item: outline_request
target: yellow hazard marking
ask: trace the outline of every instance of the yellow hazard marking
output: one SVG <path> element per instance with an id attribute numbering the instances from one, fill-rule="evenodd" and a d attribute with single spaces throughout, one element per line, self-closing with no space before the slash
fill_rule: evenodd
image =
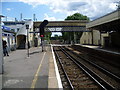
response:
<path id="1" fill-rule="evenodd" d="M 38 74 L 41 68 L 42 64 L 43 61 L 45 56 L 46 52 L 45 52 L 40 63 L 36 73 L 33 80 L 31 85 L 31 89 L 29 90 L 34 90 L 36 83 L 38 79 Z"/>

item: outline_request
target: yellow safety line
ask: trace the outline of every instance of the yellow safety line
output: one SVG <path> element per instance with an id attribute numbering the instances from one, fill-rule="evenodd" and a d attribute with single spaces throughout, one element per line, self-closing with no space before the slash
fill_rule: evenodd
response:
<path id="1" fill-rule="evenodd" d="M 41 68 L 42 64 L 43 61 L 46 53 L 46 51 L 43 56 L 39 66 L 33 80 L 31 85 L 31 89 L 29 90 L 34 90 L 36 83 L 38 79 L 38 74 Z"/>

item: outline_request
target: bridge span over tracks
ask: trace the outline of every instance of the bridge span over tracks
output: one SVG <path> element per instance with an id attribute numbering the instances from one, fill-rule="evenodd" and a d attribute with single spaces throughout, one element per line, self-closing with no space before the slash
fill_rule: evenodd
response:
<path id="1" fill-rule="evenodd" d="M 65 21 L 47 21 L 49 22 L 46 27 L 45 31 L 52 32 L 74 32 L 72 31 L 76 32 L 80 32 L 80 31 L 84 32 L 88 31 L 86 29 L 86 24 L 89 22 L 86 20 L 67 20 Z M 38 21 L 34 22 L 34 31 L 36 31 L 37 33 L 40 23 L 41 25 L 42 21 Z"/>

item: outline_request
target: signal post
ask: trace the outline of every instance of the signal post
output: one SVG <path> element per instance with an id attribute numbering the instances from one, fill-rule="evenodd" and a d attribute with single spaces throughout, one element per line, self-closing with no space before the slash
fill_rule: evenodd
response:
<path id="1" fill-rule="evenodd" d="M 44 28 L 48 23 L 48 22 L 49 21 L 45 20 L 39 25 L 39 29 L 41 40 L 42 52 L 44 51 L 44 33 L 45 35 L 44 31 L 45 33 Z"/>

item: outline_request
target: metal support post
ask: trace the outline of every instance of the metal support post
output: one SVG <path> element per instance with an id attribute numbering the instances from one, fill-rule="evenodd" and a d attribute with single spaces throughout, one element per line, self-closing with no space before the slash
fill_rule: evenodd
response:
<path id="1" fill-rule="evenodd" d="M 44 51 L 43 47 L 44 49 L 43 43 L 44 39 L 43 41 L 43 37 L 41 37 L 41 40 L 42 52 Z"/>
<path id="2" fill-rule="evenodd" d="M 28 29 L 27 30 L 27 46 L 28 58 L 29 56 L 29 40 Z"/>
<path id="3" fill-rule="evenodd" d="M 1 22 L 1 17 L 5 17 L 0 15 L 0 74 L 3 74 L 4 73 L 3 60 L 3 52 L 2 39 L 2 35 Z"/>
<path id="4" fill-rule="evenodd" d="M 29 58 L 29 34 L 28 36 L 29 32 L 28 34 L 29 25 L 26 25 L 27 33 L 27 54 Z"/>

